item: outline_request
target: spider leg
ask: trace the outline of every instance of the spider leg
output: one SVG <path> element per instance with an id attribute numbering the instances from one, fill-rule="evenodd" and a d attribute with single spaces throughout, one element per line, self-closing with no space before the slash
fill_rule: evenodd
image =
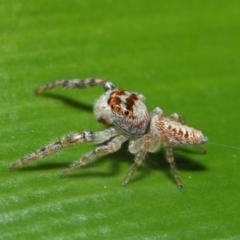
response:
<path id="1" fill-rule="evenodd" d="M 178 186 L 178 188 L 182 188 L 183 187 L 180 179 L 177 172 L 176 165 L 174 159 L 172 148 L 169 146 L 165 146 L 167 159 L 170 164 L 171 170 L 175 180 Z"/>
<path id="2" fill-rule="evenodd" d="M 27 164 L 33 161 L 44 158 L 53 154 L 63 149 L 64 148 L 76 145 L 81 143 L 86 142 L 97 144 L 102 143 L 111 138 L 119 134 L 119 132 L 114 128 L 110 128 L 103 131 L 97 132 L 88 132 L 78 133 L 70 135 L 64 137 L 60 140 L 45 147 L 33 153 L 14 163 L 10 166 L 9 170 L 12 170 Z"/>
<path id="3" fill-rule="evenodd" d="M 93 151 L 89 153 L 84 156 L 78 161 L 74 163 L 62 173 L 61 177 L 65 177 L 67 175 L 72 171 L 77 168 L 79 168 L 92 162 L 97 158 L 114 152 L 118 151 L 123 143 L 129 138 L 128 136 L 120 135 L 119 135 L 115 137 L 105 145 L 100 146 L 98 147 Z"/>
<path id="4" fill-rule="evenodd" d="M 177 122 L 179 122 L 183 125 L 186 125 L 186 122 L 183 116 L 177 113 L 174 113 L 170 115 L 169 118 Z"/>
<path id="5" fill-rule="evenodd" d="M 35 92 L 36 94 L 40 94 L 45 91 L 50 89 L 58 87 L 67 88 L 87 88 L 96 86 L 103 85 L 105 91 L 115 89 L 115 88 L 114 84 L 103 79 L 97 78 L 88 78 L 83 80 L 79 79 L 65 80 L 60 80 L 49 83 L 36 89 Z"/>
<path id="6" fill-rule="evenodd" d="M 131 166 L 127 174 L 122 183 L 123 186 L 126 186 L 128 183 L 135 170 L 136 170 L 138 166 L 140 166 L 145 158 L 147 152 L 141 151 L 139 152 L 135 155 L 134 163 Z"/>
<path id="7" fill-rule="evenodd" d="M 136 169 L 137 169 L 137 167 L 141 165 L 150 147 L 151 142 L 151 138 L 150 135 L 145 135 L 143 138 L 144 144 L 142 145 L 142 149 L 135 155 L 134 162 L 131 166 L 126 176 L 123 181 L 122 185 L 125 186 L 129 183 L 128 182 Z"/>

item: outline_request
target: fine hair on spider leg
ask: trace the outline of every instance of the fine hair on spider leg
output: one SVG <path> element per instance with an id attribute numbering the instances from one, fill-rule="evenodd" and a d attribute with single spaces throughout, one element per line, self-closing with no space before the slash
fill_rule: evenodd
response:
<path id="1" fill-rule="evenodd" d="M 69 135 L 62 138 L 57 142 L 50 144 L 31 154 L 17 161 L 10 166 L 10 170 L 15 169 L 39 159 L 47 157 L 67 147 L 71 147 L 84 142 L 99 145 L 91 152 L 82 157 L 63 172 L 61 176 L 65 176 L 75 169 L 86 165 L 99 157 L 118 151 L 124 142 L 128 141 L 128 149 L 130 153 L 134 155 L 134 161 L 122 183 L 123 186 L 127 185 L 134 172 L 143 161 L 148 152 L 156 152 L 163 145 L 166 150 L 166 157 L 170 165 L 171 170 L 178 187 L 182 189 L 182 184 L 177 172 L 176 166 L 172 150 L 172 146 L 193 146 L 198 147 L 208 141 L 206 136 L 200 131 L 194 128 L 187 126 L 183 117 L 177 113 L 173 113 L 168 117 L 164 117 L 162 109 L 157 107 L 150 114 L 145 104 L 145 97 L 139 93 L 126 91 L 122 89 L 117 89 L 113 83 L 100 78 L 88 78 L 86 79 L 58 80 L 47 84 L 40 87 L 35 90 L 36 95 L 48 90 L 59 87 L 62 88 L 74 88 L 83 89 L 102 85 L 105 92 L 95 101 L 93 113 L 99 122 L 109 127 L 106 130 L 95 132 L 86 131 Z"/>
<path id="2" fill-rule="evenodd" d="M 86 142 L 97 144 L 102 143 L 106 141 L 110 138 L 114 137 L 118 135 L 118 133 L 114 128 L 110 128 L 103 131 L 97 132 L 87 132 L 72 134 L 64 137 L 60 140 L 54 143 L 50 144 L 31 154 L 12 164 L 9 169 L 12 170 L 22 166 L 28 164 L 33 161 L 47 157 L 54 154 L 58 152 L 64 148 L 74 146 L 81 143 Z"/>

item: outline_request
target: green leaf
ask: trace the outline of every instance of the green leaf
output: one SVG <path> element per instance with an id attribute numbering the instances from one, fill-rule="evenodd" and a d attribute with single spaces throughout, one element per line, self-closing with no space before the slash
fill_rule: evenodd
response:
<path id="1" fill-rule="evenodd" d="M 10 0 L 2 0 L 0 6 L 0 103 L 1 140 L 0 181 L 0 239 L 7 239 L 236 239 L 240 239 L 239 218 L 240 206 L 239 202 L 240 134 L 239 108 L 240 104 L 239 91 L 240 87 L 239 8 L 239 1 L 169 1 L 112 1 L 108 0 L 66 1 L 27 0 L 18 2 Z M 76 171 L 64 179 L 58 178 L 63 170 L 86 153 L 92 150 L 95 146 L 84 144 L 64 150 L 60 153 L 40 161 L 35 162 L 15 171 L 8 172 L 9 165 L 26 155 L 67 134 L 87 130 L 96 131 L 104 129 L 95 119 L 92 113 L 93 104 L 103 91 L 100 87 L 81 90 L 72 90 L 54 89 L 41 96 L 33 95 L 34 89 L 54 80 L 87 77 L 102 77 L 115 83 L 119 88 L 142 93 L 146 98 L 146 103 L 150 111 L 158 106 L 162 108 L 166 116 L 174 112 L 179 112 L 184 116 L 189 126 L 199 128 L 210 140 L 204 147 L 208 153 L 202 154 L 191 148 L 175 148 L 174 154 L 179 174 L 184 186 L 181 191 L 177 188 L 162 150 L 157 153 L 148 155 L 144 164 L 138 168 L 127 187 L 122 187 L 121 183 L 133 160 L 133 156 L 128 153 L 126 143 L 119 152 L 105 157 L 90 165 Z"/>

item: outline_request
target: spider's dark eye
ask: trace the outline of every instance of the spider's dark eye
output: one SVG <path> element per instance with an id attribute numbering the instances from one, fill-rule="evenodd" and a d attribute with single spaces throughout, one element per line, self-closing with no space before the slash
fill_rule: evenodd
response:
<path id="1" fill-rule="evenodd" d="M 128 116 L 129 114 L 129 110 L 125 110 L 124 113 L 125 116 Z"/>

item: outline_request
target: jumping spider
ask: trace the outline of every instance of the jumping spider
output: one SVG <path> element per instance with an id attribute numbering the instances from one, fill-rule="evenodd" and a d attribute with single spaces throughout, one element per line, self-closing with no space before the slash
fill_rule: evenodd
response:
<path id="1" fill-rule="evenodd" d="M 75 162 L 60 175 L 65 176 L 75 169 L 90 163 L 98 157 L 103 156 L 118 151 L 125 141 L 129 141 L 128 149 L 130 153 L 135 155 L 134 161 L 121 185 L 126 185 L 135 170 L 143 161 L 148 152 L 155 152 L 159 150 L 161 145 L 164 145 L 167 159 L 170 164 L 174 178 L 179 188 L 182 188 L 182 184 L 176 170 L 172 149 L 173 146 L 186 146 L 190 145 L 197 146 L 205 143 L 208 139 L 203 135 L 201 131 L 195 129 L 187 126 L 182 116 L 176 113 L 164 118 L 162 110 L 157 106 L 150 115 L 144 102 L 146 98 L 141 94 L 134 92 L 129 92 L 122 89 L 115 88 L 114 84 L 103 79 L 95 78 L 91 78 L 83 80 L 76 79 L 56 81 L 45 85 L 35 90 L 36 94 L 40 94 L 45 91 L 56 87 L 69 88 L 85 88 L 102 85 L 105 91 L 103 95 L 98 98 L 94 106 L 94 114 L 99 122 L 110 126 L 108 129 L 97 132 L 86 131 L 82 133 L 78 133 L 63 137 L 62 139 L 43 148 L 33 153 L 14 163 L 10 166 L 10 170 L 12 170 L 36 160 L 46 157 L 55 153 L 66 147 L 73 146 L 85 142 L 96 144 L 104 144 L 99 146 L 93 151 L 83 156 L 79 161 Z"/>

